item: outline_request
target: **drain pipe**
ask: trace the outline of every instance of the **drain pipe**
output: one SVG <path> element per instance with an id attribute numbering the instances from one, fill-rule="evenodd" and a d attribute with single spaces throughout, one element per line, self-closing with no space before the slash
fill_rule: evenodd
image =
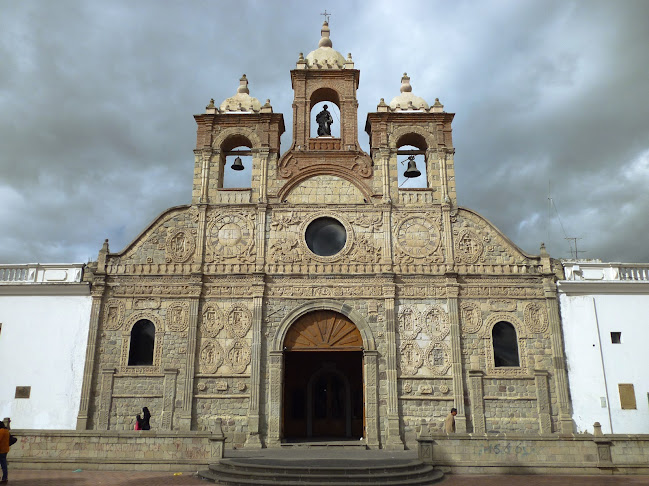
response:
<path id="1" fill-rule="evenodd" d="M 611 414 L 611 409 L 610 404 L 609 393 L 603 354 L 601 337 L 596 304 L 594 296 L 592 300 L 595 319 L 596 324 L 600 356 L 601 363 L 604 381 L 607 405 L 608 416 L 610 429 L 612 434 L 614 433 Z"/>

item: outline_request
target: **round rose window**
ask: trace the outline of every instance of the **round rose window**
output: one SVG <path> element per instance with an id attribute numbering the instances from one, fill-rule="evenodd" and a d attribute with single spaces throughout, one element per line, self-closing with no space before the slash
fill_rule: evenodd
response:
<path id="1" fill-rule="evenodd" d="M 345 228 L 342 223 L 333 218 L 327 217 L 322 217 L 312 221 L 306 228 L 305 237 L 308 248 L 316 255 L 325 257 L 334 255 L 338 253 L 344 248 L 347 238 L 347 234 Z"/>

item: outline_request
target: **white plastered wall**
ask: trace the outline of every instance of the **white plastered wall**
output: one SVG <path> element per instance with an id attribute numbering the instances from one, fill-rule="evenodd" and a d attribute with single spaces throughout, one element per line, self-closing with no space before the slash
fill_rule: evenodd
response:
<path id="1" fill-rule="evenodd" d="M 570 286 L 560 286 L 560 302 L 574 420 L 578 432 L 593 432 L 593 422 L 600 422 L 603 433 L 630 434 L 649 434 L 649 295 L 637 291 L 637 284 L 633 289 L 619 281 L 611 293 L 599 293 L 593 285 L 593 292 L 571 295 Z M 637 408 L 633 410 L 621 410 L 618 384 L 633 384 Z M 621 344 L 612 343 L 611 332 L 621 332 Z"/>
<path id="2" fill-rule="evenodd" d="M 0 322 L 2 326 L 0 334 L 0 367 L 2 371 L 0 383 L 0 418 L 11 417 L 13 429 L 75 429 L 79 406 L 87 342 L 91 301 L 87 284 L 74 284 L 80 295 L 0 295 Z M 16 386 L 31 386 L 30 399 L 15 398 Z"/>

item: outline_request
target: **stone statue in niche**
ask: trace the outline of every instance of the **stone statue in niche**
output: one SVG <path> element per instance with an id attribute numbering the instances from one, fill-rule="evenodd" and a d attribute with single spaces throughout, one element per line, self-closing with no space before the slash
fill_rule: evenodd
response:
<path id="1" fill-rule="evenodd" d="M 323 109 L 316 117 L 316 121 L 318 124 L 317 136 L 331 136 L 331 126 L 333 123 L 333 119 L 329 111 L 327 110 L 328 106 L 324 105 Z"/>

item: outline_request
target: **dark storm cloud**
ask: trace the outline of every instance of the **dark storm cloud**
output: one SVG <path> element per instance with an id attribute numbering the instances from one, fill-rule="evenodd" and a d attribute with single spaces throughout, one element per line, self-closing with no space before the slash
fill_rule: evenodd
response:
<path id="1" fill-rule="evenodd" d="M 201 113 L 211 96 L 218 103 L 235 93 L 242 72 L 248 75 L 252 95 L 284 114 L 288 134 L 282 138 L 284 151 L 290 145 L 292 93 L 289 74 L 301 50 L 305 55 L 318 46 L 322 7 L 304 2 L 221 2 L 199 1 L 49 2 L 44 1 L 2 2 L 0 11 L 0 262 L 83 261 L 95 257 L 104 238 L 109 238 L 113 252 L 124 247 L 167 207 L 190 203 L 195 125 L 192 114 Z M 351 51 L 362 78 L 359 90 L 359 129 L 382 96 L 387 102 L 399 93 L 401 73 L 408 71 L 415 93 L 431 103 L 439 96 L 447 111 L 457 113 L 454 124 L 458 202 L 483 214 L 524 250 L 535 254 L 544 240 L 553 256 L 570 256 L 553 208 L 548 232 L 548 182 L 568 236 L 577 236 L 588 257 L 617 261 L 648 261 L 647 232 L 649 165 L 649 112 L 645 98 L 649 83 L 648 2 L 512 2 L 330 2 L 333 45 L 344 55 Z M 361 143 L 367 150 L 368 136 L 360 130 Z"/>

